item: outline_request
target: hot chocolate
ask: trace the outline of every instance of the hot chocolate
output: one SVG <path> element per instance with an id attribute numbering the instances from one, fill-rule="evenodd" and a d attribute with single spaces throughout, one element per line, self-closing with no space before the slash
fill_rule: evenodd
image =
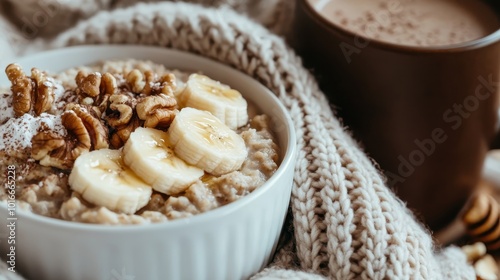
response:
<path id="1" fill-rule="evenodd" d="M 409 46 L 435 46 L 450 45 L 474 40 L 489 35 L 500 28 L 500 17 L 486 4 L 478 0 L 308 0 L 321 15 L 333 23 L 345 29 L 372 39 Z"/>
<path id="2" fill-rule="evenodd" d="M 478 185 L 486 153 L 489 148 L 500 148 L 500 136 L 497 136 L 499 87 L 495 86 L 500 76 L 500 0 L 297 0 L 294 18 L 287 34 L 287 40 L 302 58 L 305 66 L 312 69 L 323 91 L 336 109 L 336 114 L 388 177 L 386 183 L 431 230 L 436 232 L 455 219 Z M 449 114 L 457 107 L 474 105 L 462 115 L 457 116 L 455 124 L 450 124 Z M 477 93 L 489 99 L 476 103 Z"/>

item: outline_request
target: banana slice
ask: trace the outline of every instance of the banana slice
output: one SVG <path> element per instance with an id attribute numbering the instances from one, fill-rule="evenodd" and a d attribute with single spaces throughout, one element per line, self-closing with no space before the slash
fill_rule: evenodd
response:
<path id="1" fill-rule="evenodd" d="M 211 112 L 215 116 L 232 129 L 236 129 L 248 123 L 247 102 L 237 90 L 232 89 L 228 86 L 203 75 L 195 74 L 191 74 L 187 82 L 185 89 L 178 97 L 181 107 L 190 107 Z"/>
<path id="2" fill-rule="evenodd" d="M 124 165 L 122 161 L 122 153 L 118 150 L 102 149 L 86 153 L 78 157 L 70 174 L 69 179 L 69 186 L 76 192 L 82 195 L 85 200 L 97 205 L 106 207 L 111 210 L 128 214 L 133 214 L 148 203 L 152 193 L 152 188 L 138 177 L 135 173 Z"/>
<path id="3" fill-rule="evenodd" d="M 167 133 L 156 129 L 138 127 L 130 136 L 123 149 L 124 157 L 124 163 L 146 182 L 151 185 L 156 191 L 171 195 L 177 194 L 183 191 L 198 179 L 204 175 L 204 170 L 189 165 L 181 159 L 176 156 L 170 147 L 169 138 Z"/>
<path id="4" fill-rule="evenodd" d="M 189 163 L 205 170 L 205 171 L 214 175 L 222 175 L 239 169 L 247 156 L 247 150 L 244 141 L 241 136 L 227 126 L 209 112 L 191 108 L 184 108 L 178 114 L 172 123 L 168 131 L 169 132 L 171 144 L 177 156 Z"/>

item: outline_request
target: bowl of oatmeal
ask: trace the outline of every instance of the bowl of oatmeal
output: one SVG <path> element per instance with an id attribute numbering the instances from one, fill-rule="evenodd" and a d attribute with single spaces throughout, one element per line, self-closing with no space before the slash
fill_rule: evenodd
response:
<path id="1" fill-rule="evenodd" d="M 0 166 L 4 171 L 2 177 L 4 187 L 0 191 L 0 217 L 7 223 L 0 232 L 7 242 L 0 242 L 2 256 L 11 268 L 32 279 L 113 279 L 123 274 L 140 279 L 236 279 L 247 278 L 260 269 L 269 261 L 275 249 L 287 210 L 292 185 L 296 147 L 293 125 L 284 107 L 268 89 L 249 77 L 231 68 L 205 58 L 182 52 L 158 48 L 135 46 L 84 46 L 51 51 L 20 59 L 13 64 L 3 65 L 5 73 L 0 79 Z"/>

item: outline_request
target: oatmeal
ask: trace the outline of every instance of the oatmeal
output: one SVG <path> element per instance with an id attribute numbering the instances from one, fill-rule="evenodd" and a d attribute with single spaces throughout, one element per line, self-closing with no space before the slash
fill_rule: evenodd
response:
<path id="1" fill-rule="evenodd" d="M 100 224 L 132 224 L 155 223 L 192 216 L 226 205 L 247 195 L 265 183 L 278 168 L 279 154 L 268 116 L 256 114 L 239 92 L 206 76 L 173 71 L 148 61 L 127 60 L 123 61 L 107 61 L 91 66 L 76 67 L 53 75 L 34 68 L 28 75 L 16 64 L 9 65 L 5 71 L 13 86 L 0 92 L 0 165 L 5 171 L 8 165 L 16 165 L 16 200 L 19 208 L 40 215 L 70 221 Z M 7 201 L 7 191 L 4 187 L 0 191 L 0 200 Z M 2 180 L 6 186 L 6 174 L 1 174 Z"/>

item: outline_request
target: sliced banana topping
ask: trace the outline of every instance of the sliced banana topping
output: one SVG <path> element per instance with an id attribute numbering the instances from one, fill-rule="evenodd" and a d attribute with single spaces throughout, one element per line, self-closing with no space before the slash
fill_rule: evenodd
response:
<path id="1" fill-rule="evenodd" d="M 181 93 L 176 96 L 182 109 L 174 118 L 167 132 L 152 128 L 138 127 L 131 133 L 122 150 L 102 149 L 82 154 L 75 161 L 69 179 L 69 184 L 72 190 L 78 193 L 89 202 L 113 211 L 129 214 L 134 214 L 149 203 L 153 190 L 169 195 L 176 195 L 183 192 L 195 182 L 204 178 L 226 174 L 240 169 L 248 153 L 244 139 L 234 131 L 248 123 L 247 102 L 237 90 L 203 75 L 191 74 Z"/>
<path id="2" fill-rule="evenodd" d="M 209 112 L 191 108 L 185 108 L 181 110 L 172 123 L 168 131 L 170 136 L 170 142 L 177 156 L 188 163 L 196 166 L 214 175 L 222 175 L 239 169 L 247 156 L 247 151 L 244 140 L 234 131 Z"/>
<path id="3" fill-rule="evenodd" d="M 242 97 L 241 93 L 236 90 L 232 89 L 228 86 L 203 75 L 195 74 L 191 74 L 183 91 L 178 97 L 181 107 L 190 107 L 211 112 L 215 116 L 233 130 L 244 125 L 248 122 L 247 104 L 246 100 Z"/>
<path id="4" fill-rule="evenodd" d="M 169 138 L 167 133 L 156 129 L 139 127 L 130 136 L 123 149 L 124 157 L 124 163 L 146 182 L 152 186 L 156 191 L 170 195 L 178 194 L 186 189 L 194 182 L 204 175 L 204 171 L 202 169 L 189 165 L 180 158 L 176 156 L 174 152 L 170 147 Z"/>
<path id="5" fill-rule="evenodd" d="M 82 195 L 85 200 L 96 205 L 105 207 L 111 210 L 128 214 L 132 214 L 147 204 L 152 193 L 152 188 L 142 180 L 131 170 L 123 164 L 121 151 L 117 150 L 102 149 L 83 154 L 78 157 L 76 161 L 69 177 L 69 184 L 72 190 Z"/>

